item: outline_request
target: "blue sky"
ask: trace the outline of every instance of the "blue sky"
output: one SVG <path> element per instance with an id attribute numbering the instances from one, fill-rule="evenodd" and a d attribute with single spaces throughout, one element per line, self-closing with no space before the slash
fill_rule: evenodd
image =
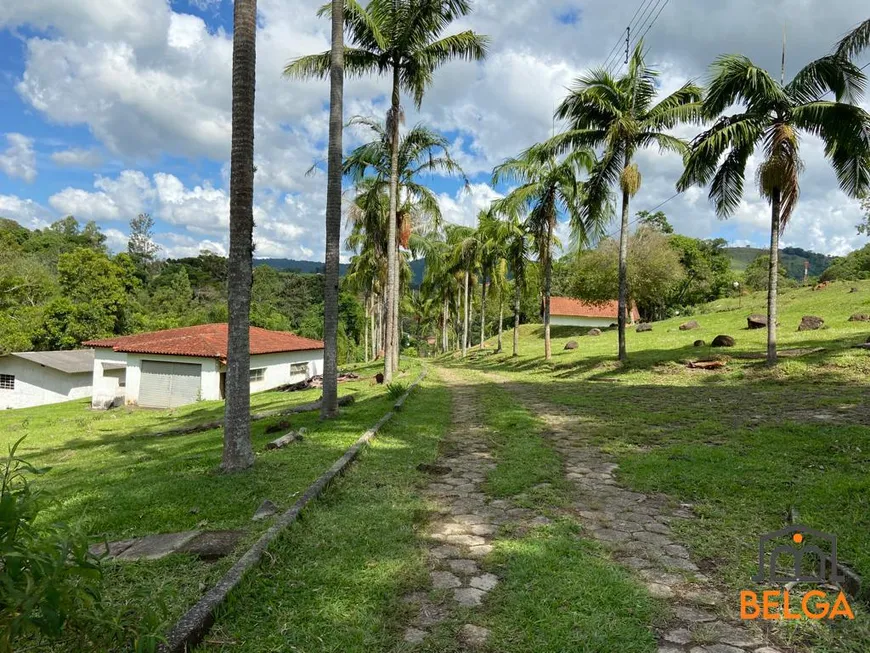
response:
<path id="1" fill-rule="evenodd" d="M 4 118 L 0 132 L 0 214 L 37 228 L 71 212 L 81 220 L 96 219 L 116 249 L 124 246 L 129 218 L 144 210 L 157 218 L 157 239 L 167 256 L 190 255 L 202 249 L 226 250 L 232 2 L 223 0 L 6 0 L 0 10 L 0 98 Z M 446 134 L 473 184 L 466 193 L 454 179 L 431 178 L 447 220 L 472 224 L 478 211 L 507 189 L 488 186 L 491 167 L 550 134 L 553 109 L 573 79 L 589 66 L 599 66 L 621 38 L 639 3 L 633 0 L 612 2 L 528 0 L 506 12 L 497 0 L 477 0 L 474 13 L 455 28 L 471 28 L 492 37 L 492 49 L 486 63 L 453 63 L 440 70 L 419 112 L 406 100 L 407 124 L 422 121 Z M 328 92 L 324 82 L 291 82 L 280 77 L 282 66 L 296 55 L 327 49 L 328 23 L 314 16 L 321 0 L 260 0 L 258 44 L 256 241 L 259 255 L 322 259 L 325 177 L 304 175 L 312 162 L 324 157 Z M 703 80 L 707 65 L 719 52 L 740 51 L 769 68 L 778 67 L 782 15 L 789 15 L 789 75 L 801 64 L 825 53 L 845 30 L 866 17 L 866 7 L 856 0 L 822 4 L 821 0 L 786 0 L 782 9 L 752 0 L 736 0 L 726 8 L 672 1 L 646 35 L 649 57 L 661 71 L 662 92 L 676 88 L 689 78 Z M 839 255 L 867 243 L 853 228 L 860 216 L 858 205 L 839 191 L 817 142 L 805 138 L 801 204 L 784 242 Z M 744 203 L 729 221 L 717 220 L 702 189 L 692 190 L 662 206 L 679 231 L 700 237 L 723 237 L 737 244 L 765 245 L 769 214 L 749 179 Z M 670 197 L 681 167 L 679 158 L 646 151 L 637 158 L 645 180 L 631 210 L 650 209 Z M 384 116 L 387 82 L 383 78 L 347 80 L 346 117 L 356 114 Z M 365 134 L 349 129 L 345 136 L 347 149 L 360 143 Z M 695 132 L 689 127 L 678 134 L 690 138 Z"/>

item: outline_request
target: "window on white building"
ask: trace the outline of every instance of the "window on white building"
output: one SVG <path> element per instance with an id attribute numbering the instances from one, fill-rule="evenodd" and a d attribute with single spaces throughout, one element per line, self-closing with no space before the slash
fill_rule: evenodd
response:
<path id="1" fill-rule="evenodd" d="M 0 374 L 0 390 L 14 390 L 15 386 L 15 376 L 7 374 Z"/>
<path id="2" fill-rule="evenodd" d="M 290 368 L 291 376 L 302 375 L 308 376 L 308 363 L 298 363 L 296 364 L 291 364 Z"/>
<path id="3" fill-rule="evenodd" d="M 255 369 L 250 369 L 250 382 L 259 382 L 265 380 L 265 368 L 259 368 Z"/>

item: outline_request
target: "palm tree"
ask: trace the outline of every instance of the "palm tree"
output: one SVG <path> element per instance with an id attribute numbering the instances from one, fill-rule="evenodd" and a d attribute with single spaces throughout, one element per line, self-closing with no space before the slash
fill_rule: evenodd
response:
<path id="1" fill-rule="evenodd" d="M 463 309 L 462 322 L 463 326 L 461 346 L 462 356 L 466 356 L 469 343 L 470 297 L 470 285 L 473 280 L 473 276 L 480 266 L 481 242 L 477 237 L 476 230 L 470 227 L 455 225 L 446 225 L 447 242 L 451 251 L 451 266 L 454 271 L 463 273 Z"/>
<path id="2" fill-rule="evenodd" d="M 324 274 L 324 348 L 323 395 L 321 406 L 321 417 L 325 419 L 338 416 L 338 373 L 337 366 L 338 344 L 338 304 L 340 265 L 341 200 L 343 171 L 342 160 L 343 90 L 344 62 L 343 19 L 344 0 L 331 0 L 332 24 L 330 59 L 330 104 L 329 127 L 326 212 L 326 244 Z"/>
<path id="3" fill-rule="evenodd" d="M 529 261 L 530 238 L 522 222 L 517 215 L 511 215 L 504 221 L 505 231 L 503 239 L 505 259 L 508 269 L 513 276 L 514 290 L 514 296 L 513 315 L 514 319 L 513 334 L 513 356 L 518 356 L 520 310 L 521 299 L 527 283 L 527 268 Z"/>
<path id="4" fill-rule="evenodd" d="M 606 69 L 596 69 L 577 79 L 569 95 L 558 107 L 555 117 L 568 121 L 569 130 L 551 139 L 550 144 L 556 151 L 568 151 L 575 148 L 601 148 L 603 152 L 587 183 L 582 213 L 594 221 L 602 219 L 608 208 L 611 188 L 618 184 L 622 194 L 619 258 L 619 311 L 618 322 L 619 360 L 627 359 L 625 335 L 627 311 L 627 259 L 630 200 L 641 187 L 641 174 L 633 159 L 637 150 L 655 145 L 662 151 L 672 151 L 683 155 L 688 147 L 685 142 L 665 132 L 678 124 L 699 122 L 701 89 L 690 81 L 655 105 L 658 73 L 646 66 L 642 40 L 636 46 L 624 76 L 615 79 Z"/>
<path id="5" fill-rule="evenodd" d="M 387 116 L 387 133 L 391 146 L 390 169 L 390 203 L 388 231 L 389 243 L 396 243 L 398 205 L 400 124 L 403 118 L 400 92 L 410 93 L 419 109 L 426 89 L 431 83 L 434 72 L 439 66 L 453 59 L 482 60 L 486 54 L 488 39 L 469 30 L 442 38 L 443 32 L 453 21 L 470 13 L 470 3 L 466 0 L 372 0 L 364 8 L 355 0 L 345 0 L 345 18 L 349 39 L 353 45 L 345 48 L 346 72 L 351 75 L 390 74 L 392 78 L 391 106 Z M 396 248 L 392 246 L 388 248 L 388 345 L 385 360 L 385 380 L 390 381 L 398 363 L 398 289 L 399 281 Z M 301 78 L 316 77 L 325 78 L 329 70 L 329 52 L 299 57 L 285 68 L 285 75 Z"/>
<path id="6" fill-rule="evenodd" d="M 486 303 L 488 286 L 501 258 L 501 223 L 491 211 L 482 211 L 478 217 L 478 223 L 477 236 L 480 242 L 481 284 L 481 313 L 480 336 L 480 347 L 483 348 L 486 337 Z"/>
<path id="7" fill-rule="evenodd" d="M 843 37 L 837 45 L 836 54 L 846 58 L 853 59 L 870 46 L 870 19 L 868 19 L 858 25 Z"/>
<path id="8" fill-rule="evenodd" d="M 712 182 L 709 195 L 720 217 L 726 217 L 736 209 L 741 200 L 747 163 L 758 147 L 764 157 L 758 169 L 757 181 L 760 194 L 771 204 L 771 229 L 768 300 L 768 329 L 767 360 L 770 365 L 776 364 L 777 285 L 779 238 L 797 204 L 799 193 L 799 178 L 803 165 L 800 158 L 799 135 L 800 131 L 820 137 L 825 145 L 825 153 L 836 173 L 842 190 L 854 198 L 870 188 L 870 114 L 848 102 L 862 94 L 865 79 L 859 68 L 836 53 L 811 62 L 787 84 L 781 83 L 742 55 L 723 55 L 711 67 L 711 80 L 703 101 L 704 116 L 716 123 L 693 141 L 684 172 L 677 185 L 679 190 Z M 737 103 L 743 109 L 734 115 L 722 115 L 725 110 Z M 820 100 L 829 90 L 835 94 L 837 101 Z"/>
<path id="9" fill-rule="evenodd" d="M 517 158 L 507 160 L 493 170 L 493 184 L 504 182 L 520 184 L 508 196 L 493 203 L 493 210 L 507 215 L 528 214 L 524 228 L 533 238 L 544 276 L 543 301 L 543 313 L 546 361 L 551 358 L 550 320 L 550 303 L 553 249 L 556 243 L 555 232 L 558 215 L 565 215 L 569 219 L 574 237 L 579 240 L 594 240 L 602 231 L 606 221 L 610 217 L 605 211 L 586 214 L 585 220 L 580 211 L 584 195 L 579 177 L 583 171 L 592 171 L 598 166 L 591 150 L 579 148 L 572 151 L 562 160 L 558 160 L 549 148 L 539 145 L 526 150 Z"/>
<path id="10" fill-rule="evenodd" d="M 254 162 L 254 102 L 256 59 L 256 0 L 236 0 L 234 11 L 232 98 L 232 136 L 230 182 L 230 245 L 228 271 L 228 360 L 227 364 L 224 443 L 221 468 L 226 472 L 234 472 L 253 466 L 254 458 L 250 436 L 250 314 L 252 279 Z"/>

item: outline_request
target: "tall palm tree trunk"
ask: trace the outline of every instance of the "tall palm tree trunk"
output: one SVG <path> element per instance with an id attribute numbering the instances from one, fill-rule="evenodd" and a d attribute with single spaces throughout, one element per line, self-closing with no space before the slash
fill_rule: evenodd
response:
<path id="1" fill-rule="evenodd" d="M 462 347 L 462 358 L 466 356 L 468 344 L 469 324 L 470 311 L 469 308 L 469 272 L 467 269 L 464 274 L 464 289 L 463 324 Z"/>
<path id="2" fill-rule="evenodd" d="M 781 227 L 781 190 L 775 187 L 772 192 L 772 206 L 769 272 L 767 331 L 767 364 L 771 366 L 777 364 L 777 296 L 778 274 L 778 254 L 779 238 Z"/>
<path id="3" fill-rule="evenodd" d="M 256 62 L 256 0 L 235 0 L 234 15 L 232 93 L 232 131 L 230 185 L 230 245 L 228 269 L 228 360 L 227 364 L 224 443 L 221 468 L 226 472 L 238 471 L 253 466 L 254 458 L 250 437 L 250 312 L 252 281 L 254 165 L 254 105 Z"/>
<path id="4" fill-rule="evenodd" d="M 514 309 L 513 307 L 514 315 L 513 338 L 513 356 L 518 356 L 519 332 L 520 313 L 521 293 L 521 288 L 518 280 L 515 277 L 515 286 Z"/>
<path id="5" fill-rule="evenodd" d="M 496 352 L 499 353 L 502 351 L 503 345 L 502 341 L 503 327 L 503 310 L 504 306 L 503 297 L 503 290 L 499 290 L 499 316 L 498 329 L 497 348 Z"/>
<path id="6" fill-rule="evenodd" d="M 344 52 L 343 25 L 344 0 L 332 0 L 332 25 L 330 63 L 330 101 L 326 213 L 326 241 L 324 275 L 324 359 L 321 418 L 326 419 L 335 417 L 338 413 L 337 361 L 338 347 L 338 311 L 342 180 L 343 172 L 342 155 Z"/>
<path id="7" fill-rule="evenodd" d="M 484 271 L 482 275 L 482 284 L 481 307 L 480 343 L 480 348 L 484 348 L 485 336 L 486 303 L 487 295 L 487 281 L 486 272 Z"/>
<path id="8" fill-rule="evenodd" d="M 446 354 L 449 349 L 448 327 L 449 317 L 449 307 L 448 300 L 445 298 L 443 302 L 442 315 L 442 353 Z"/>
<path id="9" fill-rule="evenodd" d="M 393 344 L 393 357 L 392 361 L 394 374 L 398 369 L 399 365 L 401 341 L 402 337 L 400 304 L 401 290 L 401 283 L 399 259 L 399 246 L 397 241 L 396 245 L 395 286 L 395 292 L 393 300 L 393 317 L 394 321 L 393 328 L 394 339 Z"/>
<path id="10" fill-rule="evenodd" d="M 399 67 L 394 65 L 393 74 L 392 99 L 389 118 L 387 122 L 390 129 L 391 147 L 391 163 L 387 255 L 387 304 L 384 373 L 385 382 L 391 382 L 393 377 L 395 344 L 397 336 L 395 332 L 397 319 L 396 310 L 396 304 L 398 296 L 397 279 L 397 250 L 396 246 L 397 236 L 398 168 L 399 146 L 400 92 Z"/>
<path id="11" fill-rule="evenodd" d="M 618 275 L 619 279 L 618 302 L 618 360 L 623 361 L 627 360 L 626 341 L 627 291 L 627 270 L 629 211 L 630 196 L 627 191 L 623 189 L 619 250 Z"/>
<path id="12" fill-rule="evenodd" d="M 552 257 L 553 235 L 555 219 L 555 214 L 551 213 L 550 217 L 548 218 L 546 251 L 544 253 L 545 280 L 544 287 L 544 301 L 543 314 L 545 341 L 545 360 L 550 360 L 552 356 L 550 326 L 550 308 L 552 276 Z"/>

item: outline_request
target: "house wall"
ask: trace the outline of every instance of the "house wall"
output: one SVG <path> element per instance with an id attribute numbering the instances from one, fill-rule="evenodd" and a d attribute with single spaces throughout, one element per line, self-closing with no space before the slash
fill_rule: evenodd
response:
<path id="1" fill-rule="evenodd" d="M 104 409 L 112 405 L 119 405 L 125 402 L 125 393 L 126 371 L 121 369 L 105 370 L 103 363 L 109 363 L 115 365 L 127 363 L 127 354 L 106 348 L 95 348 L 94 364 L 92 378 L 92 408 Z"/>
<path id="2" fill-rule="evenodd" d="M 15 390 L 0 390 L 0 409 L 29 407 L 69 401 L 90 396 L 92 387 L 91 375 L 87 373 L 67 374 L 34 362 L 11 356 L 0 357 L 0 373 L 15 375 Z"/>
<path id="3" fill-rule="evenodd" d="M 175 356 L 144 354 L 136 354 L 128 353 L 127 358 L 127 365 L 125 403 L 129 405 L 137 404 L 138 402 L 142 371 L 142 361 L 148 361 L 171 362 L 201 365 L 200 400 L 220 400 L 220 380 L 219 365 L 216 359 L 185 356 Z"/>
<path id="4" fill-rule="evenodd" d="M 617 322 L 617 318 L 591 317 L 563 316 L 551 315 L 551 325 L 556 326 L 570 326 L 593 327 L 605 328 Z"/>
<path id="5" fill-rule="evenodd" d="M 323 350 L 314 350 L 310 351 L 290 352 L 272 354 L 256 355 L 251 357 L 250 369 L 266 368 L 263 381 L 251 382 L 251 392 L 258 392 L 267 390 L 291 383 L 296 383 L 316 375 L 321 375 L 323 371 Z M 307 363 L 307 374 L 291 374 L 291 364 Z"/>

